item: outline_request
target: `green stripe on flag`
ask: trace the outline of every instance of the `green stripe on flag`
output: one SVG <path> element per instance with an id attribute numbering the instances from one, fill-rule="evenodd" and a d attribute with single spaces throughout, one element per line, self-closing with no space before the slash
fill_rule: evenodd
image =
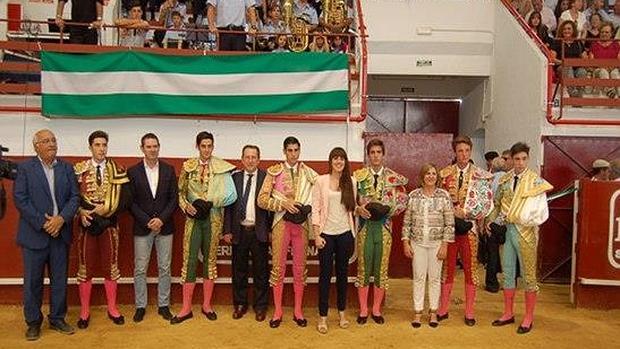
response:
<path id="1" fill-rule="evenodd" d="M 236 115 L 303 113 L 313 113 L 329 111 L 342 111 L 348 109 L 348 91 L 335 91 L 331 92 L 256 96 L 184 96 L 149 94 L 78 95 L 43 94 L 42 101 L 44 114 L 54 117 L 74 117 L 113 116 L 119 117 L 134 115 L 171 115 L 229 114 Z"/>
<path id="2" fill-rule="evenodd" d="M 111 72 L 136 71 L 166 73 L 179 73 L 208 75 L 215 74 L 260 73 L 293 72 L 309 72 L 348 69 L 348 56 L 343 54 L 310 52 L 294 53 L 231 55 L 181 56 L 162 55 L 140 52 L 128 51 L 93 54 L 73 54 L 49 52 L 41 52 L 42 71 L 76 72 Z"/>

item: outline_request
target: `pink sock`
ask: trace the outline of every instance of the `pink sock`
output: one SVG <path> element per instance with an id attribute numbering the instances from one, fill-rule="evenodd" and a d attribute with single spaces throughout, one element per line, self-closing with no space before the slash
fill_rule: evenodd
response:
<path id="1" fill-rule="evenodd" d="M 474 310 L 476 290 L 476 286 L 472 284 L 466 284 L 465 287 L 465 317 L 468 319 L 474 319 L 475 317 Z"/>
<path id="2" fill-rule="evenodd" d="M 92 280 L 86 280 L 88 281 L 83 281 L 79 283 L 79 295 L 81 307 L 80 308 L 80 319 L 84 320 L 88 319 L 90 314 L 89 310 L 92 286 Z"/>
<path id="3" fill-rule="evenodd" d="M 208 313 L 214 311 L 212 310 L 211 301 L 214 289 L 214 280 L 210 279 L 209 280 L 205 279 L 203 282 L 203 310 Z"/>
<path id="4" fill-rule="evenodd" d="M 363 287 L 359 287 L 358 289 L 358 293 L 359 305 L 360 309 L 359 316 L 365 317 L 368 316 L 368 300 L 369 288 L 370 287 L 367 286 Z"/>
<path id="5" fill-rule="evenodd" d="M 106 296 L 108 312 L 113 317 L 117 317 L 121 316 L 121 315 L 117 307 L 116 301 L 117 293 L 117 281 L 105 279 L 104 284 Z"/>
<path id="6" fill-rule="evenodd" d="M 515 289 L 504 289 L 503 293 L 504 295 L 504 311 L 500 319 L 498 320 L 502 321 L 505 321 L 510 319 L 514 317 L 513 306 L 514 303 Z"/>
<path id="7" fill-rule="evenodd" d="M 296 283 L 298 282 L 294 283 L 294 314 L 295 318 L 299 319 L 303 319 L 304 318 L 303 311 L 303 303 L 304 287 L 303 283 Z"/>
<path id="8" fill-rule="evenodd" d="M 192 308 L 192 302 L 193 294 L 195 286 L 195 283 L 184 283 L 182 288 L 183 298 L 183 303 L 181 311 L 177 314 L 178 317 L 182 317 L 187 315 L 191 312 Z"/>
<path id="9" fill-rule="evenodd" d="M 437 314 L 442 316 L 448 313 L 451 293 L 453 287 L 453 283 L 442 283 L 441 288 L 440 305 Z"/>
<path id="10" fill-rule="evenodd" d="M 534 311 L 537 299 L 537 295 L 536 291 L 525 292 L 525 316 L 521 325 L 523 327 L 529 328 L 533 322 L 534 316 Z"/>
<path id="11" fill-rule="evenodd" d="M 374 286 L 373 287 L 373 303 L 372 314 L 376 316 L 380 316 L 381 314 L 381 307 L 384 297 L 385 293 L 385 289 Z"/>
<path id="12" fill-rule="evenodd" d="M 274 313 L 272 318 L 278 320 L 276 319 L 281 319 L 283 315 L 282 305 L 283 289 L 283 282 L 280 282 L 272 287 L 273 291 L 274 303 Z"/>

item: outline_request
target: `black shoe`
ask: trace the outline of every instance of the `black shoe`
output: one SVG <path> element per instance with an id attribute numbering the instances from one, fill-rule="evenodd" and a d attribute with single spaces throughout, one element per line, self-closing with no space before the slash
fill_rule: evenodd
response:
<path id="1" fill-rule="evenodd" d="M 49 326 L 49 328 L 63 334 L 70 335 L 74 334 L 75 333 L 75 329 L 64 321 L 65 320 L 56 320 L 54 321 L 50 321 Z"/>
<path id="2" fill-rule="evenodd" d="M 356 321 L 358 324 L 363 325 L 367 323 L 368 316 L 360 316 L 362 315 L 358 316 Z"/>
<path id="3" fill-rule="evenodd" d="M 124 316 L 122 315 L 120 315 L 117 317 L 112 316 L 108 311 L 108 317 L 114 324 L 118 325 L 122 325 L 125 323 Z"/>
<path id="4" fill-rule="evenodd" d="M 485 286 L 485 291 L 492 293 L 498 293 L 500 289 L 499 287 L 495 287 Z"/>
<path id="5" fill-rule="evenodd" d="M 419 328 L 421 327 L 421 323 L 417 321 L 413 321 L 412 323 L 411 321 L 411 326 L 414 328 Z"/>
<path id="6" fill-rule="evenodd" d="M 135 322 L 140 322 L 144 319 L 145 313 L 146 312 L 145 308 L 136 308 L 135 315 L 134 313 L 133 320 Z"/>
<path id="7" fill-rule="evenodd" d="M 269 326 L 272 328 L 278 328 L 280 325 L 282 321 L 281 317 L 280 319 L 271 319 L 269 322 Z"/>
<path id="8" fill-rule="evenodd" d="M 510 324 L 512 324 L 516 321 L 515 320 L 514 316 L 506 320 L 497 319 L 492 322 L 492 326 L 498 327 Z"/>
<path id="9" fill-rule="evenodd" d="M 90 316 L 86 319 L 79 318 L 79 319 L 77 323 L 77 327 L 80 329 L 84 329 L 88 328 L 90 319 Z"/>
<path id="10" fill-rule="evenodd" d="M 204 309 L 200 311 L 205 315 L 208 320 L 213 321 L 217 319 L 217 315 L 214 311 L 206 312 Z"/>
<path id="11" fill-rule="evenodd" d="M 234 307 L 234 310 L 232 316 L 233 319 L 240 319 L 246 314 L 248 309 L 247 305 L 238 305 Z"/>
<path id="12" fill-rule="evenodd" d="M 31 325 L 33 326 L 28 326 L 28 328 L 25 334 L 26 339 L 29 341 L 34 341 L 39 339 L 41 334 L 41 329 L 40 325 Z"/>
<path id="13" fill-rule="evenodd" d="M 264 310 L 258 310 L 260 311 L 256 311 L 255 318 L 256 321 L 261 322 L 265 320 L 266 318 L 266 311 Z"/>
<path id="14" fill-rule="evenodd" d="M 469 319 L 471 318 L 464 317 L 464 322 L 467 326 L 471 326 L 470 327 L 475 325 L 476 321 L 474 318 Z"/>
<path id="15" fill-rule="evenodd" d="M 307 325 L 307 320 L 304 318 L 299 319 L 294 316 L 293 319 L 296 324 L 300 327 L 306 327 Z"/>
<path id="16" fill-rule="evenodd" d="M 383 316 L 381 315 L 376 315 L 372 314 L 371 316 L 374 322 L 378 324 L 384 324 L 385 322 L 385 320 Z"/>
<path id="17" fill-rule="evenodd" d="M 518 327 L 517 332 L 519 334 L 525 334 L 531 331 L 532 327 L 533 327 L 533 323 L 531 323 L 529 327 L 525 327 L 521 325 Z"/>
<path id="18" fill-rule="evenodd" d="M 158 314 L 165 320 L 170 321 L 173 317 L 172 313 L 170 311 L 168 306 L 163 306 L 158 308 Z"/>
<path id="19" fill-rule="evenodd" d="M 446 313 L 442 315 L 441 314 L 437 314 L 437 321 L 440 322 L 449 318 L 449 313 Z"/>
<path id="20" fill-rule="evenodd" d="M 171 318 L 170 323 L 171 324 L 178 324 L 183 322 L 193 317 L 193 313 L 190 311 L 187 315 L 180 317 L 178 315 Z"/>

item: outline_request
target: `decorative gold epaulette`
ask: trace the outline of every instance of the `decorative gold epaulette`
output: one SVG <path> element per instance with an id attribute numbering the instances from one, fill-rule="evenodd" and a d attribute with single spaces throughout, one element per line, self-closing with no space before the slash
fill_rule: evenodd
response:
<path id="1" fill-rule="evenodd" d="M 315 183 L 317 178 L 318 178 L 318 174 L 315 170 L 303 163 L 300 164 L 306 173 L 306 175 L 310 183 L 314 184 Z"/>
<path id="2" fill-rule="evenodd" d="M 111 175 L 108 181 L 112 184 L 122 184 L 127 183 L 129 182 L 129 178 L 128 176 L 125 168 L 118 164 L 114 161 L 110 159 L 108 159 L 108 161 L 110 165 L 111 171 Z"/>
<path id="3" fill-rule="evenodd" d="M 394 186 L 404 186 L 408 183 L 408 179 L 404 176 L 388 168 L 385 168 L 387 181 L 389 185 Z"/>
<path id="4" fill-rule="evenodd" d="M 198 158 L 193 158 L 186 160 L 183 164 L 183 170 L 187 172 L 192 172 L 196 170 L 198 168 L 199 162 Z"/>
<path id="5" fill-rule="evenodd" d="M 440 178 L 445 178 L 449 176 L 454 173 L 455 169 L 455 167 L 453 164 L 442 169 L 439 173 Z"/>
<path id="6" fill-rule="evenodd" d="M 267 169 L 267 173 L 272 176 L 276 176 L 280 174 L 281 173 L 283 169 L 283 164 L 281 163 L 279 163 L 271 166 Z"/>
<path id="7" fill-rule="evenodd" d="M 353 175 L 357 182 L 361 182 L 363 181 L 370 176 L 370 171 L 368 170 L 369 169 L 365 167 L 354 171 Z"/>
<path id="8" fill-rule="evenodd" d="M 210 161 L 210 167 L 214 174 L 220 174 L 228 172 L 230 172 L 236 168 L 234 165 L 224 160 L 217 157 L 212 156 L 209 161 Z"/>
<path id="9" fill-rule="evenodd" d="M 89 167 L 89 161 L 91 160 L 84 160 L 79 162 L 74 165 L 74 170 L 75 174 L 79 176 L 80 175 L 87 171 Z"/>

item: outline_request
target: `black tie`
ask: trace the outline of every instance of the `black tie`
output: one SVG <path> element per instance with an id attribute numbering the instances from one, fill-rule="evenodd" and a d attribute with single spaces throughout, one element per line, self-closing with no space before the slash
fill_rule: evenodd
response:
<path id="1" fill-rule="evenodd" d="M 458 171 L 460 172 L 458 180 L 458 190 L 460 190 L 462 186 L 463 182 L 463 175 L 464 171 Z"/>
<path id="2" fill-rule="evenodd" d="M 377 189 L 378 181 L 378 179 L 379 175 L 377 174 L 372 175 L 374 176 L 374 181 L 373 185 L 375 190 Z"/>
<path id="3" fill-rule="evenodd" d="M 97 185 L 100 186 L 102 185 L 102 180 L 101 165 L 97 165 L 96 180 Z"/>
<path id="4" fill-rule="evenodd" d="M 247 210 L 247 205 L 249 197 L 249 193 L 251 188 L 253 174 L 247 174 L 248 178 L 247 181 L 242 197 L 242 205 L 240 209 L 241 217 L 242 220 L 245 220 L 245 218 Z"/>
<path id="5" fill-rule="evenodd" d="M 513 192 L 517 190 L 516 189 L 518 182 L 519 178 L 518 176 L 514 176 L 513 188 Z"/>

